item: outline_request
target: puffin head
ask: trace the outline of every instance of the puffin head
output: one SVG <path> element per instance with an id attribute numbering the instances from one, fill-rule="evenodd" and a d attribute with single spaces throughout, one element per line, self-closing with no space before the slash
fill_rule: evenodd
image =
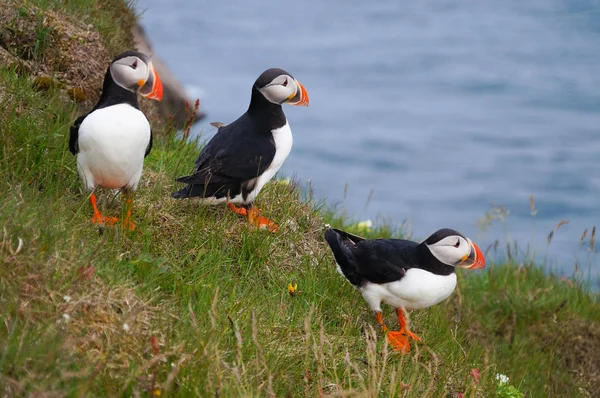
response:
<path id="1" fill-rule="evenodd" d="M 258 78 L 254 84 L 255 88 L 270 102 L 280 105 L 284 103 L 301 106 L 308 106 L 309 102 L 309 98 L 306 89 L 294 78 L 289 73 L 284 70 L 276 68 L 271 68 L 262 73 Z"/>
<path id="2" fill-rule="evenodd" d="M 455 230 L 446 228 L 438 230 L 434 233 L 422 243 L 437 260 L 444 264 L 455 267 L 457 266 L 468 269 L 480 269 L 485 267 L 485 259 L 483 254 L 479 248 L 471 240 Z"/>
<path id="3" fill-rule="evenodd" d="M 114 82 L 127 90 L 135 92 L 139 92 L 142 96 L 160 101 L 162 98 L 163 90 L 162 83 L 152 64 L 151 59 L 146 55 L 137 51 L 126 51 L 117 56 L 112 62 L 109 67 L 110 74 Z"/>

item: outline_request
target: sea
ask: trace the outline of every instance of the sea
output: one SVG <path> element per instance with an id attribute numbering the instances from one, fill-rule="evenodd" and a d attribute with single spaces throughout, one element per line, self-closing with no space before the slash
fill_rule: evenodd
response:
<path id="1" fill-rule="evenodd" d="M 309 108 L 286 106 L 284 110 L 294 133 L 294 146 L 279 175 L 295 178 L 330 208 L 349 216 L 354 222 L 392 223 L 418 241 L 441 227 L 455 228 L 473 239 L 484 250 L 490 247 L 488 262 L 505 260 L 507 243 L 519 262 L 532 259 L 560 276 L 585 278 L 595 290 L 600 289 L 600 254 L 591 236 L 594 225 L 600 229 L 600 1 L 585 0 L 479 0 L 377 1 L 335 0 L 273 1 L 137 0 L 136 6 L 156 54 L 164 60 L 192 98 L 199 98 L 207 117 L 193 129 L 204 142 L 217 132 L 210 121 L 232 122 L 247 109 L 252 85 L 261 72 L 272 67 L 284 68 L 306 87 L 310 98 Z"/>

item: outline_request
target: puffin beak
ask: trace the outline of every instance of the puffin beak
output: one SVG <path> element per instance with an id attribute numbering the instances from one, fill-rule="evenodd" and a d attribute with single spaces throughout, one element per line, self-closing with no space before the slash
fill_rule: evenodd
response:
<path id="1" fill-rule="evenodd" d="M 162 83 L 159 76 L 156 72 L 151 62 L 148 66 L 150 71 L 148 79 L 145 81 L 141 80 L 137 83 L 140 87 L 139 92 L 142 96 L 159 101 L 162 99 L 163 93 L 163 88 Z"/>
<path id="2" fill-rule="evenodd" d="M 301 83 L 294 79 L 297 85 L 297 89 L 296 93 L 288 98 L 285 102 L 291 105 L 302 106 L 309 106 L 309 99 L 308 94 L 306 90 Z"/>
<path id="3" fill-rule="evenodd" d="M 481 269 L 485 267 L 485 259 L 483 254 L 476 244 L 469 240 L 469 245 L 470 243 L 471 249 L 469 255 L 465 256 L 458 265 L 459 266 L 466 269 Z"/>

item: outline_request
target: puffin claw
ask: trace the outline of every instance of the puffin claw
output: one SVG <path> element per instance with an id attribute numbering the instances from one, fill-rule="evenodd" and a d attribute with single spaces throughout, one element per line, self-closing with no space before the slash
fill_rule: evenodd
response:
<path id="1" fill-rule="evenodd" d="M 99 213 L 94 213 L 93 218 L 92 216 L 91 223 L 94 224 L 98 224 L 103 225 L 112 226 L 118 221 L 118 217 L 109 217 L 101 215 L 101 213 L 97 212 Z"/>
<path id="2" fill-rule="evenodd" d="M 402 333 L 409 337 L 409 338 L 413 339 L 417 341 L 422 341 L 420 337 L 417 336 L 417 335 L 410 331 L 406 329 L 402 330 L 399 332 Z"/>
<path id="3" fill-rule="evenodd" d="M 229 202 L 227 205 L 230 210 L 235 213 L 242 216 L 246 216 L 250 223 L 261 229 L 266 229 L 271 232 L 278 232 L 279 228 L 276 223 L 261 215 L 259 209 L 255 207 L 248 209 L 241 207 L 236 207 L 233 203 Z"/>
<path id="4" fill-rule="evenodd" d="M 408 336 L 401 332 L 391 331 L 387 333 L 387 339 L 389 343 L 392 347 L 394 351 L 398 351 L 402 353 L 410 353 L 410 344 Z"/>
<path id="5" fill-rule="evenodd" d="M 251 208 L 248 212 L 248 219 L 250 223 L 262 229 L 266 229 L 271 232 L 277 232 L 279 229 L 278 225 L 274 222 L 263 216 L 259 214 L 259 210 L 256 208 Z"/>
<path id="6" fill-rule="evenodd" d="M 227 205 L 228 208 L 233 212 L 239 215 L 246 216 L 247 216 L 247 211 L 245 208 L 241 207 L 236 207 L 233 203 L 229 202 Z"/>
<path id="7" fill-rule="evenodd" d="M 137 228 L 136 227 L 134 223 L 128 218 L 125 218 L 123 222 L 123 226 L 126 230 L 133 231 Z"/>

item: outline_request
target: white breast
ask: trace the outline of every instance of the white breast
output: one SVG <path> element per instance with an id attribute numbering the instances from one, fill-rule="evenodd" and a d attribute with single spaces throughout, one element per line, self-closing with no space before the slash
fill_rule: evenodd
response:
<path id="1" fill-rule="evenodd" d="M 286 119 L 286 124 L 280 128 L 272 130 L 272 132 L 276 150 L 275 155 L 271 163 L 264 173 L 257 178 L 255 188 L 248 196 L 246 202 L 253 202 L 262 188 L 278 171 L 288 156 L 291 150 L 293 142 L 293 135 Z"/>
<path id="2" fill-rule="evenodd" d="M 80 176 L 87 188 L 91 190 L 98 186 L 110 189 L 126 187 L 135 190 L 139 182 L 142 172 L 145 152 L 150 140 L 150 124 L 142 112 L 127 104 L 119 104 L 97 110 L 88 115 L 83 121 L 79 129 L 77 165 Z"/>
<path id="3" fill-rule="evenodd" d="M 404 308 L 408 310 L 426 308 L 439 303 L 451 295 L 455 288 L 457 283 L 457 278 L 455 273 L 448 275 L 437 275 L 421 269 L 413 268 L 407 271 L 405 276 L 401 280 L 383 284 L 376 284 L 368 282 L 359 289 L 367 302 L 374 311 L 381 311 L 380 304 L 382 301 L 387 304 L 397 308 Z"/>

